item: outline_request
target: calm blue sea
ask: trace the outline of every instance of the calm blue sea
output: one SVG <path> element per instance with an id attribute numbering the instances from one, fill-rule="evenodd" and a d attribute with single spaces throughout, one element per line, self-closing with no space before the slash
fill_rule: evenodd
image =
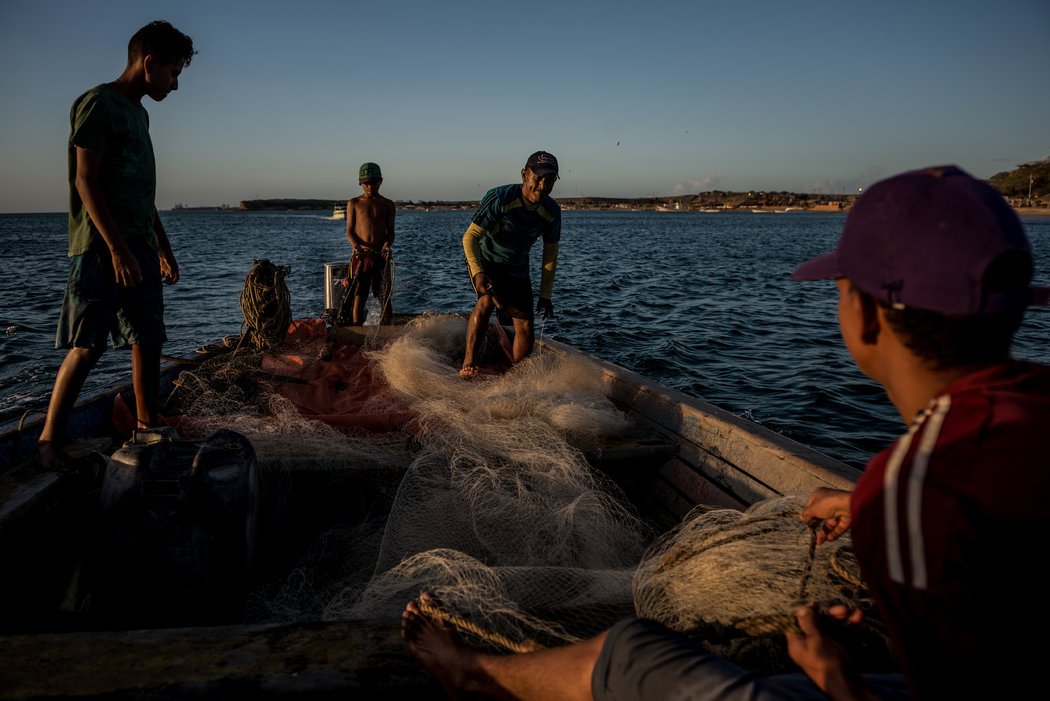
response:
<path id="1" fill-rule="evenodd" d="M 565 216 L 554 302 L 557 317 L 542 324 L 542 336 L 559 339 L 758 423 L 858 467 L 904 428 L 879 387 L 855 370 L 837 335 L 835 289 L 831 282 L 799 284 L 789 280 L 795 265 L 834 246 L 845 215 L 817 213 L 688 213 L 568 211 Z M 332 220 L 328 212 L 249 213 L 180 211 L 161 214 L 182 270 L 182 282 L 166 289 L 167 355 L 181 355 L 241 330 L 240 291 L 255 259 L 266 259 L 292 269 L 288 281 L 295 318 L 320 316 L 324 307 L 324 263 L 345 261 L 350 254 L 342 222 Z M 67 274 L 65 214 L 0 215 L 0 419 L 16 418 L 28 410 L 44 410 L 63 352 L 54 350 L 54 332 Z M 395 247 L 395 312 L 468 311 L 473 304 L 460 241 L 471 211 L 403 211 L 398 214 Z M 1016 345 L 1016 355 L 1050 363 L 1050 311 L 1031 311 Z M 130 358 L 126 352 L 108 352 L 87 382 L 86 392 L 129 377 Z M 1036 281 L 1050 286 L 1050 218 L 1029 218 L 1025 222 L 1042 265 Z"/>

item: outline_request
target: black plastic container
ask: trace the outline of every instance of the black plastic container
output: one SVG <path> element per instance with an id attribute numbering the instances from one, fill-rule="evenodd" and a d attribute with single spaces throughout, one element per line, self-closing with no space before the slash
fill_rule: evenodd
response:
<path id="1" fill-rule="evenodd" d="M 234 621 L 238 619 L 255 560 L 258 489 L 258 469 L 253 447 L 243 435 L 222 428 L 203 441 L 182 439 L 170 428 L 137 431 L 132 440 L 116 451 L 108 464 L 101 491 L 102 533 L 100 540 L 105 584 L 99 593 L 104 595 L 106 609 L 119 617 L 126 615 L 137 621 L 178 625 Z"/>

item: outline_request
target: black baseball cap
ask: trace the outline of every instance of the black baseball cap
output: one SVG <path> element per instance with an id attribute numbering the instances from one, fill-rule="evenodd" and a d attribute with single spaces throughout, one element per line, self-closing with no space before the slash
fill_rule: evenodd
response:
<path id="1" fill-rule="evenodd" d="M 530 155 L 526 163 L 525 167 L 533 172 L 537 175 L 541 175 L 551 173 L 558 175 L 559 167 L 557 159 L 551 153 L 544 151 L 538 151 Z"/>

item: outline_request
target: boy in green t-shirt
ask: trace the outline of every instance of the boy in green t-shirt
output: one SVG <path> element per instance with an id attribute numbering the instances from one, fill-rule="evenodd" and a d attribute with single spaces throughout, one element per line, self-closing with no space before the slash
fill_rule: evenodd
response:
<path id="1" fill-rule="evenodd" d="M 69 349 L 56 377 L 46 420 L 37 444 L 37 460 L 44 469 L 70 469 L 65 423 L 87 376 L 105 350 L 110 335 L 115 347 L 132 347 L 132 369 L 138 428 L 158 426 L 160 350 L 166 337 L 163 315 L 162 282 L 177 283 L 180 271 L 155 207 L 156 173 L 147 112 L 140 102 L 145 95 L 158 102 L 178 88 L 178 77 L 196 52 L 191 39 L 165 21 L 155 21 L 140 29 L 129 41 L 127 66 L 115 81 L 93 87 L 72 104 L 68 157 L 70 193 L 69 236 L 70 275 L 56 335 L 56 347 Z"/>

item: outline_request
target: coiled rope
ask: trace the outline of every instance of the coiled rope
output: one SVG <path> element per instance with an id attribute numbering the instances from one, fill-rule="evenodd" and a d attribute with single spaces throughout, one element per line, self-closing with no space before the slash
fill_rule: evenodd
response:
<path id="1" fill-rule="evenodd" d="M 256 350 L 273 351 L 281 345 L 291 324 L 290 294 L 284 279 L 291 274 L 290 266 L 278 266 L 265 259 L 253 259 L 254 265 L 246 277 L 239 301 L 247 329 L 244 334 L 245 341 Z"/>
<path id="2" fill-rule="evenodd" d="M 445 611 L 433 605 L 425 603 L 417 598 L 415 602 L 421 612 L 439 621 L 446 622 L 462 632 L 468 632 L 483 640 L 500 646 L 507 650 L 517 653 L 533 652 L 545 649 L 543 645 L 527 639 L 519 643 L 499 634 L 484 630 L 475 624 L 463 618 Z"/>

